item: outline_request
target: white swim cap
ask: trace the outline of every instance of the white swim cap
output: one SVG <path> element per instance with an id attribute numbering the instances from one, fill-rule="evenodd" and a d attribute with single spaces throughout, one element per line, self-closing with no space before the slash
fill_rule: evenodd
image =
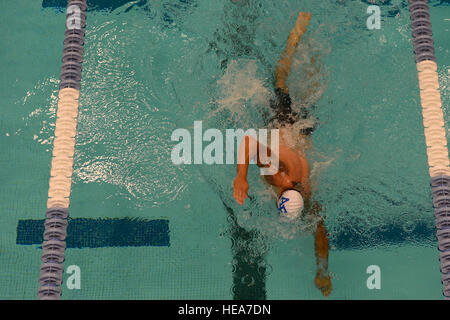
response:
<path id="1" fill-rule="evenodd" d="M 303 197 L 299 191 L 290 189 L 283 192 L 279 198 L 277 204 L 277 206 L 281 216 L 288 218 L 289 220 L 293 220 L 299 216 L 303 209 L 304 205 Z"/>

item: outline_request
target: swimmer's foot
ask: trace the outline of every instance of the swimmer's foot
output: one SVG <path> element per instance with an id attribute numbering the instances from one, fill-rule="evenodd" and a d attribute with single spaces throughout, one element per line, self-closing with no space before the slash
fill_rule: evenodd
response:
<path id="1" fill-rule="evenodd" d="M 325 274 L 321 271 L 317 271 L 317 273 L 314 281 L 316 286 L 322 293 L 325 297 L 328 297 L 332 290 L 331 277 L 327 274 Z"/>

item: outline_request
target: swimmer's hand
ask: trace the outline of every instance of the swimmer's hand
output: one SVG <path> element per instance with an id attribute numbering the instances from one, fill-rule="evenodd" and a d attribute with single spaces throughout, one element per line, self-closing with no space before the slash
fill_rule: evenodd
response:
<path id="1" fill-rule="evenodd" d="M 246 178 L 241 177 L 237 176 L 234 181 L 233 186 L 233 195 L 235 199 L 238 204 L 243 205 L 248 195 L 249 186 L 247 181 Z"/>
<path id="2" fill-rule="evenodd" d="M 317 273 L 314 281 L 316 286 L 322 293 L 325 297 L 328 297 L 332 290 L 331 277 L 328 275 L 319 270 Z"/>

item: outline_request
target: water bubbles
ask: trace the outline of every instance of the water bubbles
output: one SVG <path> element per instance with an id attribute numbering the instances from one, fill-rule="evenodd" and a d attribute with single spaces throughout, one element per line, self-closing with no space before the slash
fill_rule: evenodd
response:
<path id="1" fill-rule="evenodd" d="M 407 220 L 406 222 L 405 220 L 402 226 L 403 232 L 404 230 L 407 234 L 411 234 L 414 230 L 416 226 L 415 221 L 411 220 Z"/>
<path id="2" fill-rule="evenodd" d="M 251 275 L 248 274 L 244 275 L 241 279 L 241 284 L 248 286 L 253 286 L 255 283 L 255 279 Z"/>
<path id="3" fill-rule="evenodd" d="M 239 60 L 233 60 L 229 63 L 224 75 L 217 82 L 218 95 L 217 102 L 217 108 L 210 113 L 209 117 L 213 117 L 224 112 L 227 117 L 230 117 L 244 127 L 254 127 L 256 119 L 260 118 L 261 110 L 268 107 L 271 94 L 265 83 L 265 79 L 259 75 L 257 60 L 241 59 Z"/>

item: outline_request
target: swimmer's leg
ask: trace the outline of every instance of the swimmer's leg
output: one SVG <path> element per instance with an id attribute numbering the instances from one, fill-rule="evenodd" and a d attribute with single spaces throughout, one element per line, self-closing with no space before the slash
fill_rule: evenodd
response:
<path id="1" fill-rule="evenodd" d="M 276 80 L 275 87 L 281 89 L 285 94 L 289 94 L 287 83 L 288 74 L 289 74 L 291 66 L 291 61 L 292 57 L 295 52 L 297 45 L 300 40 L 301 36 L 306 33 L 311 17 L 311 13 L 300 12 L 295 25 L 290 34 L 287 41 L 286 48 L 281 58 L 277 64 L 276 69 Z"/>
<path id="2" fill-rule="evenodd" d="M 286 48 L 276 66 L 275 83 L 275 87 L 276 101 L 271 102 L 271 106 L 275 111 L 275 118 L 279 124 L 288 123 L 293 123 L 298 120 L 298 115 L 292 111 L 291 104 L 287 82 L 288 75 L 291 67 L 291 60 L 302 35 L 306 32 L 311 17 L 311 13 L 300 12 L 295 25 L 291 31 L 287 41 Z"/>

